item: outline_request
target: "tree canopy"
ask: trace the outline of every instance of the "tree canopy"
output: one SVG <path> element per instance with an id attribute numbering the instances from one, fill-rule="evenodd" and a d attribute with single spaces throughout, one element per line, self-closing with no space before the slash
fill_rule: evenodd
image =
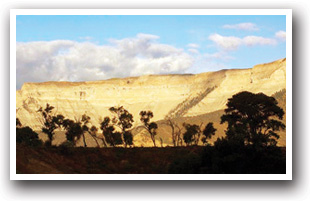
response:
<path id="1" fill-rule="evenodd" d="M 201 131 L 199 126 L 195 124 L 190 124 L 184 123 L 183 126 L 184 126 L 186 130 L 184 134 L 183 135 L 183 139 L 187 146 L 192 145 L 194 143 L 197 145 L 199 143 L 195 143 L 195 142 L 199 141 L 199 136 L 198 136 L 200 132 Z"/>
<path id="2" fill-rule="evenodd" d="M 42 121 L 42 132 L 44 132 L 48 137 L 47 145 L 51 145 L 52 143 L 53 138 L 54 140 L 55 130 L 58 128 L 63 124 L 64 116 L 59 114 L 60 115 L 56 115 L 52 114 L 54 107 L 49 105 L 50 104 L 46 104 L 46 108 L 44 110 L 41 106 L 37 112 L 40 112 L 43 118 Z"/>
<path id="3" fill-rule="evenodd" d="M 228 126 L 226 132 L 228 139 L 233 140 L 241 144 L 241 145 L 250 144 L 257 146 L 263 146 L 276 145 L 279 135 L 275 132 L 281 129 L 285 129 L 285 125 L 280 121 L 283 117 L 284 113 L 283 109 L 278 106 L 275 98 L 266 95 L 262 93 L 255 94 L 250 92 L 245 91 L 239 93 L 228 99 L 227 108 L 225 109 L 225 113 L 221 118 L 221 123 L 228 123 Z"/>
<path id="4" fill-rule="evenodd" d="M 130 130 L 132 128 L 134 120 L 133 119 L 133 115 L 126 110 L 123 106 L 119 106 L 121 107 L 111 107 L 109 110 L 116 115 L 112 120 L 112 123 L 116 126 L 121 130 L 121 136 L 125 147 L 133 145 L 133 138 L 132 134 Z M 115 131 L 115 135 L 118 135 L 117 131 L 116 133 Z"/>
<path id="5" fill-rule="evenodd" d="M 204 137 L 201 139 L 204 144 L 208 144 L 207 140 L 210 139 L 211 139 L 212 136 L 216 134 L 215 133 L 217 129 L 216 130 L 213 126 L 213 123 L 211 122 L 209 123 L 208 123 L 203 131 L 203 133 Z"/>
<path id="6" fill-rule="evenodd" d="M 122 135 L 120 132 L 116 132 L 114 127 L 112 123 L 111 125 L 111 120 L 109 117 L 105 117 L 103 121 L 100 124 L 100 128 L 102 131 L 103 136 L 102 140 L 104 145 L 109 144 L 109 145 L 114 147 L 117 145 L 123 144 Z"/>
<path id="7" fill-rule="evenodd" d="M 152 141 L 154 145 L 154 147 L 156 147 L 156 143 L 155 136 L 157 134 L 156 131 L 158 127 L 158 125 L 154 122 L 150 122 L 150 119 L 153 118 L 153 112 L 149 111 L 141 111 L 140 114 L 140 120 L 143 124 L 145 129 L 147 130 L 151 137 Z"/>

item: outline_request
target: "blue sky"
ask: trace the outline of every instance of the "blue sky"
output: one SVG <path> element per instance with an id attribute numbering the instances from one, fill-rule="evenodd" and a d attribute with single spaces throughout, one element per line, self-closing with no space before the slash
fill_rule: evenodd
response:
<path id="1" fill-rule="evenodd" d="M 257 64 L 269 62 L 286 57 L 286 16 L 246 15 L 234 16 L 155 16 L 102 16 L 68 15 L 64 16 L 58 15 L 45 16 L 35 15 L 19 15 L 16 19 L 17 65 L 17 89 L 25 82 L 37 82 L 53 80 L 58 81 L 76 81 L 105 79 L 115 77 L 137 76 L 144 74 L 196 73 L 234 68 L 249 68 Z"/>

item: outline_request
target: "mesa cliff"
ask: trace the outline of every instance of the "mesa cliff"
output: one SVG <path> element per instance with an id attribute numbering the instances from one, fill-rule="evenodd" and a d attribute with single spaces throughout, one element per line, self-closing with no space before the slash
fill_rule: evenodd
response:
<path id="1" fill-rule="evenodd" d="M 224 109 L 228 98 L 241 91 L 249 91 L 255 93 L 262 92 L 270 96 L 279 91 L 286 88 L 286 59 L 282 59 L 270 63 L 257 65 L 252 68 L 246 69 L 220 70 L 221 71 L 198 74 L 166 75 L 148 75 L 137 77 L 133 77 L 85 82 L 55 82 L 33 83 L 25 83 L 20 90 L 16 90 L 16 115 L 24 126 L 29 126 L 35 130 L 41 130 L 41 116 L 37 111 L 41 106 L 44 107 L 48 103 L 55 107 L 54 112 L 61 114 L 70 119 L 79 119 L 84 114 L 90 116 L 92 125 L 98 126 L 101 119 L 106 116 L 112 116 L 108 109 L 113 106 L 124 106 L 134 117 L 134 127 L 140 126 L 139 115 L 140 110 L 151 110 L 154 114 L 153 121 L 158 121 L 170 118 L 189 118 L 210 113 Z"/>

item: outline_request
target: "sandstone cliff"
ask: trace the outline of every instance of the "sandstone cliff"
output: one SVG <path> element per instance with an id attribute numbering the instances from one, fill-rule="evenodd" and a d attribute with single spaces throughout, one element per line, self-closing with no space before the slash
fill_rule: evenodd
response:
<path id="1" fill-rule="evenodd" d="M 150 75 L 117 79 L 111 79 L 102 81 L 80 82 L 55 82 L 33 83 L 25 83 L 20 90 L 16 91 L 16 114 L 23 125 L 32 127 L 35 130 L 40 130 L 40 116 L 36 111 L 40 106 L 45 107 L 46 103 L 55 106 L 55 113 L 59 113 L 71 119 L 79 119 L 84 113 L 90 116 L 94 125 L 98 126 L 99 121 L 105 116 L 109 116 L 112 114 L 107 110 L 113 106 L 123 106 L 136 117 L 134 126 L 140 125 L 139 118 L 139 112 L 142 110 L 151 110 L 154 114 L 153 120 L 158 121 L 166 118 L 189 117 L 200 115 L 224 109 L 228 98 L 234 94 L 241 91 L 247 90 L 255 93 L 262 92 L 269 95 L 286 88 L 286 60 L 282 59 L 271 63 L 258 65 L 248 69 L 223 70 L 215 72 L 210 72 L 194 75 L 190 74 L 180 75 Z"/>

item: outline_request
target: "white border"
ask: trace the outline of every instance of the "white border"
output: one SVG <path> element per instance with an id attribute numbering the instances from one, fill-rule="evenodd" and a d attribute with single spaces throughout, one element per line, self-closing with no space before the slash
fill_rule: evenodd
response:
<path id="1" fill-rule="evenodd" d="M 11 9 L 10 12 L 10 180 L 292 180 L 292 10 L 290 9 Z M 16 113 L 16 15 L 286 15 L 286 174 L 279 175 L 275 174 L 202 174 L 125 174 L 39 174 L 16 174 L 16 127 L 15 123 Z"/>

